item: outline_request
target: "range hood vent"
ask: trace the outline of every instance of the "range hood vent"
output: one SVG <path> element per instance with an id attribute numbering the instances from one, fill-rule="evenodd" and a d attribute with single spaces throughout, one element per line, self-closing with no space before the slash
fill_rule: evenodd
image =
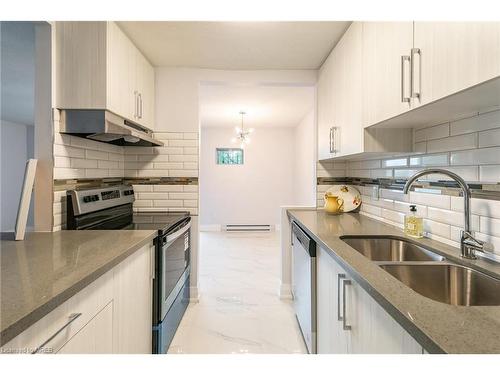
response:
<path id="1" fill-rule="evenodd" d="M 165 145 L 161 141 L 154 139 L 151 131 L 110 112 L 105 110 L 61 110 L 61 116 L 60 133 L 68 134 L 106 143 L 109 143 L 121 146 L 146 146 L 144 147 L 161 146 Z"/>

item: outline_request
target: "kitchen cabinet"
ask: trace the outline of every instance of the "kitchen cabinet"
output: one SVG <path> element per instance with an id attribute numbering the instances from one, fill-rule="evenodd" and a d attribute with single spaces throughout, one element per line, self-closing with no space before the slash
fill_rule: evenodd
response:
<path id="1" fill-rule="evenodd" d="M 327 59 L 318 72 L 317 91 L 317 142 L 318 159 L 321 160 L 332 158 L 334 155 L 333 142 L 332 135 L 333 137 L 334 117 L 334 102 L 333 95 L 334 91 L 333 86 L 333 70 L 335 63 L 336 54 L 332 52 Z"/>
<path id="2" fill-rule="evenodd" d="M 366 353 L 405 354 L 422 354 L 422 347 L 354 280 L 330 254 L 328 250 L 320 248 L 317 254 L 317 331 L 317 343 L 318 353 L 342 354 L 349 353 L 357 354 Z"/>
<path id="3" fill-rule="evenodd" d="M 57 107 L 61 109 L 106 109 L 150 130 L 154 129 L 154 69 L 148 61 L 123 32 L 115 22 L 56 22 L 56 95 Z"/>
<path id="4" fill-rule="evenodd" d="M 500 22 L 415 22 L 414 29 L 414 47 L 418 48 L 420 54 L 414 54 L 414 58 L 416 90 L 420 95 L 420 99 L 416 104 L 425 104 L 429 103 L 493 78 L 500 76 Z"/>
<path id="5" fill-rule="evenodd" d="M 0 349 L 14 353 L 34 350 L 45 343 L 42 353 L 86 354 L 105 353 L 152 353 L 152 280 L 154 272 L 154 247 L 152 243 L 140 248 L 116 266 L 43 317 L 7 343 Z"/>
<path id="6" fill-rule="evenodd" d="M 115 353 L 141 353 L 146 354 L 152 352 L 152 282 L 154 275 L 154 246 L 144 248 L 133 254 L 115 267 L 115 273 L 113 281 L 113 294 L 115 298 L 114 302 L 116 306 L 114 318 L 118 323 L 114 332 L 113 347 Z"/>
<path id="7" fill-rule="evenodd" d="M 362 110 L 364 127 L 367 127 L 410 110 L 411 106 L 410 93 L 410 54 L 413 47 L 413 22 L 363 22 L 363 32 L 362 41 L 363 56 L 362 73 L 363 87 L 362 94 L 363 106 Z"/>
<path id="8" fill-rule="evenodd" d="M 318 160 L 356 157 L 375 153 L 387 155 L 393 153 L 410 152 L 412 148 L 412 132 L 408 129 L 364 129 L 365 101 L 363 94 L 365 85 L 364 76 L 366 62 L 364 56 L 364 22 L 353 22 L 320 69 L 317 86 L 317 96 L 318 130 L 317 134 Z M 381 93 L 373 94 L 377 97 L 370 102 L 369 108 L 376 107 L 373 102 L 381 99 Z M 368 85 L 381 83 L 373 78 Z M 385 101 L 393 99 L 393 95 Z M 378 65 L 372 64 L 377 70 Z M 385 72 L 388 77 L 390 72 Z"/>

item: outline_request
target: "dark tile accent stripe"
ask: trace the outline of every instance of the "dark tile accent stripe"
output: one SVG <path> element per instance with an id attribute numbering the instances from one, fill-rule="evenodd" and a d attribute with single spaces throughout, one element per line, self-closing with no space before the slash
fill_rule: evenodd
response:
<path id="1" fill-rule="evenodd" d="M 107 178 L 85 179 L 58 179 L 54 180 L 54 191 L 74 190 L 96 188 L 104 187 L 123 184 L 133 185 L 198 185 L 198 177 L 142 177 L 140 178 Z"/>
<path id="2" fill-rule="evenodd" d="M 358 186 L 372 186 L 377 185 L 381 188 L 392 190 L 403 190 L 406 179 L 394 179 L 382 178 L 376 179 L 347 177 L 341 178 L 317 177 L 317 185 L 329 185 L 343 183 Z M 461 196 L 461 190 L 456 182 L 452 181 L 445 180 L 441 181 L 417 181 L 412 186 L 412 190 L 417 189 L 427 189 L 439 191 L 441 195 Z M 500 200 L 500 184 L 476 183 L 469 183 L 473 198 L 496 200 Z"/>

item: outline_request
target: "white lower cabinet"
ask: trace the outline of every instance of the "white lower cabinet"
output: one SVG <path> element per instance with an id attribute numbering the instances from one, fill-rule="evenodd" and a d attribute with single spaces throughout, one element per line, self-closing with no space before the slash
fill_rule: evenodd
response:
<path id="1" fill-rule="evenodd" d="M 38 353 L 43 354 L 57 353 L 66 354 L 134 353 L 151 353 L 152 345 L 152 281 L 154 269 L 154 247 L 152 243 L 144 246 L 132 254 L 116 266 L 69 299 L 60 305 L 3 346 L 2 351 L 8 353 L 29 353 L 39 348 Z"/>
<path id="2" fill-rule="evenodd" d="M 344 354 L 348 353 L 357 354 L 422 354 L 423 349 L 372 297 L 358 284 L 354 281 L 346 271 L 328 254 L 329 250 L 321 248 L 317 254 L 317 346 L 319 354 Z"/>

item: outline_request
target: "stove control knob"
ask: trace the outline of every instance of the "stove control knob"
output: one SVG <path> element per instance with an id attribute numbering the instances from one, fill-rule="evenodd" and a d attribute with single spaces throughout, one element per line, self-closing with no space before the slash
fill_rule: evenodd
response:
<path id="1" fill-rule="evenodd" d="M 91 201 L 91 196 L 84 196 L 83 198 L 83 202 L 87 203 Z"/>

